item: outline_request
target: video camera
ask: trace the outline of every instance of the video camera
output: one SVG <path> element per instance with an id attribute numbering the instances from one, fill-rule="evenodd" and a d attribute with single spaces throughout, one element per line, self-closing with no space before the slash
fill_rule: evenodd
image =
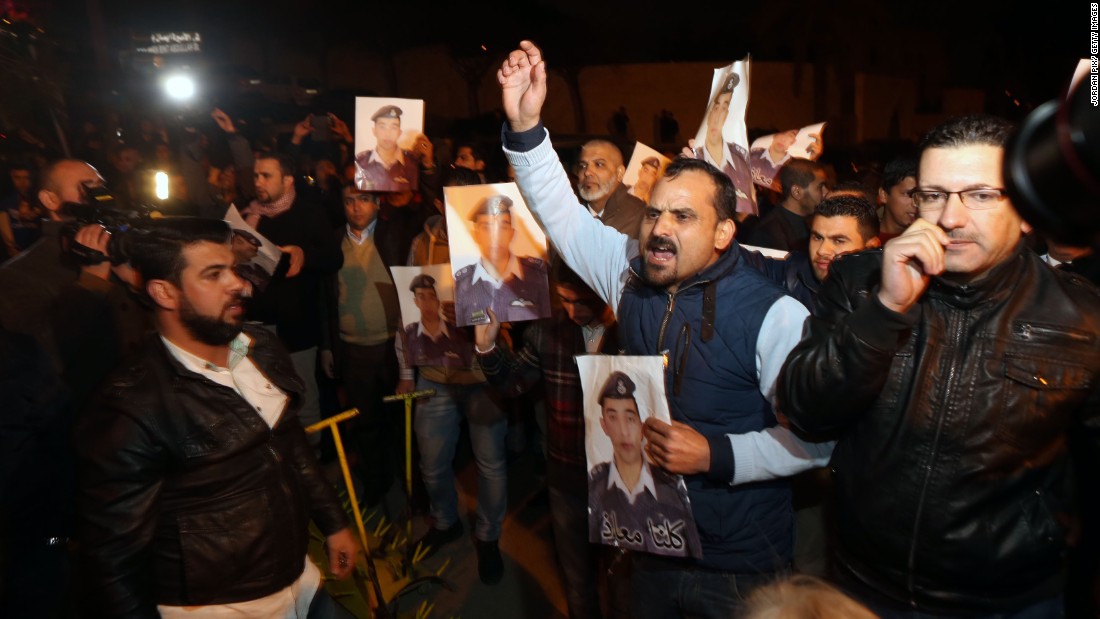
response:
<path id="1" fill-rule="evenodd" d="M 1014 205 L 1023 217 L 1037 229 L 1065 243 L 1077 246 L 1086 246 L 1100 241 L 1100 147 L 1100 108 L 1096 107 L 1095 92 L 1090 89 L 1088 79 L 1083 79 L 1068 97 L 1050 101 L 1036 108 L 1025 120 L 1007 146 L 1004 167 L 1008 190 Z"/>
<path id="2" fill-rule="evenodd" d="M 62 204 L 60 211 L 74 218 L 61 229 L 62 249 L 82 265 L 97 265 L 109 260 L 115 266 L 128 262 L 130 257 L 129 240 L 134 233 L 141 234 L 145 223 L 162 217 L 161 212 L 151 205 L 140 204 L 130 211 L 117 208 L 114 195 L 105 187 L 85 184 L 82 189 L 87 202 L 67 202 Z M 88 225 L 100 225 L 111 234 L 106 254 L 76 242 L 75 237 L 79 230 Z"/>

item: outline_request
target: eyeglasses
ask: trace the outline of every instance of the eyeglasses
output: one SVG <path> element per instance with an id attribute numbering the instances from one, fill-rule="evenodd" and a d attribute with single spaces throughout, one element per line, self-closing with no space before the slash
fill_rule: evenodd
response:
<path id="1" fill-rule="evenodd" d="M 922 190 L 912 190 L 910 195 L 918 209 L 925 212 L 942 210 L 946 205 L 951 195 L 957 194 L 964 207 L 973 210 L 979 210 L 996 208 L 1006 197 L 1004 188 L 980 188 L 960 191 Z"/>

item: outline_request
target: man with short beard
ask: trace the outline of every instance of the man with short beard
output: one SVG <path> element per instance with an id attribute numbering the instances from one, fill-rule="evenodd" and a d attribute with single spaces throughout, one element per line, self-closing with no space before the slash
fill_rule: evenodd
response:
<path id="1" fill-rule="evenodd" d="M 691 561 L 665 559 L 642 552 L 633 553 L 633 615 L 641 618 L 685 615 L 716 618 L 734 616 L 746 591 L 789 570 L 792 550 L 792 521 L 789 485 L 778 478 L 827 462 L 828 445 L 823 453 L 779 426 L 772 407 L 775 377 L 788 351 L 799 341 L 806 309 L 742 260 L 734 237 L 737 194 L 729 177 L 702 160 L 677 158 L 654 188 L 636 241 L 591 220 L 571 200 L 570 186 L 539 118 L 547 92 L 546 66 L 536 45 L 526 40 L 507 57 L 497 74 L 508 124 L 503 128 L 503 145 L 528 204 L 567 264 L 618 314 L 621 343 L 628 355 L 664 355 L 671 425 L 650 417 L 644 429 L 651 463 L 669 473 L 684 475 L 704 557 Z M 771 480 L 734 487 L 738 482 Z"/>
<path id="2" fill-rule="evenodd" d="M 145 280 L 145 293 L 153 305 L 157 334 L 150 337 L 139 358 L 115 371 L 78 429 L 81 473 L 79 500 L 81 552 L 87 588 L 79 605 L 97 616 L 239 617 L 330 616 L 321 610 L 332 603 L 321 589 L 321 574 L 306 555 L 310 518 L 326 537 L 330 571 L 341 579 L 352 571 L 358 549 L 340 502 L 314 457 L 298 419 L 304 389 L 286 351 L 268 330 L 243 325 L 245 282 L 235 274 L 228 224 L 213 219 L 165 220 L 131 242 L 131 262 Z"/>
<path id="3" fill-rule="evenodd" d="M 582 147 L 577 168 L 577 192 L 592 214 L 606 225 L 636 239 L 645 203 L 631 194 L 621 181 L 625 172 L 622 153 L 617 146 L 607 140 L 591 140 Z"/>

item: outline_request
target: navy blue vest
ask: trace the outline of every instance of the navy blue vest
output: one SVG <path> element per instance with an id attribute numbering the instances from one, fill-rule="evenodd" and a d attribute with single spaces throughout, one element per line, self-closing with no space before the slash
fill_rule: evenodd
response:
<path id="1" fill-rule="evenodd" d="M 708 438 L 762 430 L 777 424 L 770 405 L 760 392 L 755 358 L 757 337 L 767 312 L 785 291 L 740 259 L 736 245 L 703 272 L 682 284 L 674 295 L 645 284 L 638 276 L 632 276 L 621 297 L 618 310 L 621 341 L 629 355 L 667 354 L 666 389 L 672 419 L 688 424 Z M 792 552 L 793 524 L 789 485 L 783 480 L 730 487 L 728 480 L 711 480 L 705 474 L 685 477 L 704 556 L 701 566 L 739 573 L 769 572 L 789 564 Z M 631 262 L 634 273 L 641 273 L 641 259 Z"/>

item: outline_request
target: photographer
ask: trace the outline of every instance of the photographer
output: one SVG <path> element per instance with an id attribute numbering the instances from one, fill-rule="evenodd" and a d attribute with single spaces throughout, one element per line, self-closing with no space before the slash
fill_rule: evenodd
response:
<path id="1" fill-rule="evenodd" d="M 90 190 L 103 189 L 103 180 L 95 168 L 81 160 L 64 159 L 47 166 L 38 197 L 50 218 L 43 226 L 43 236 L 18 257 L 0 266 L 0 327 L 12 348 L 4 348 L 0 400 L 0 444 L 6 457 L 0 497 L 0 545 L 11 560 L 4 562 L 0 600 L 0 616 L 54 616 L 67 606 L 67 545 L 72 525 L 73 463 L 70 442 L 73 419 L 126 346 L 116 325 L 129 325 L 127 332 L 140 332 L 144 314 L 130 299 L 120 277 L 128 277 L 130 271 L 122 265 L 112 270 L 110 263 L 78 265 L 73 255 L 62 247 L 105 250 L 110 235 L 99 225 L 78 226 L 66 213 L 65 203 L 88 203 Z"/>

